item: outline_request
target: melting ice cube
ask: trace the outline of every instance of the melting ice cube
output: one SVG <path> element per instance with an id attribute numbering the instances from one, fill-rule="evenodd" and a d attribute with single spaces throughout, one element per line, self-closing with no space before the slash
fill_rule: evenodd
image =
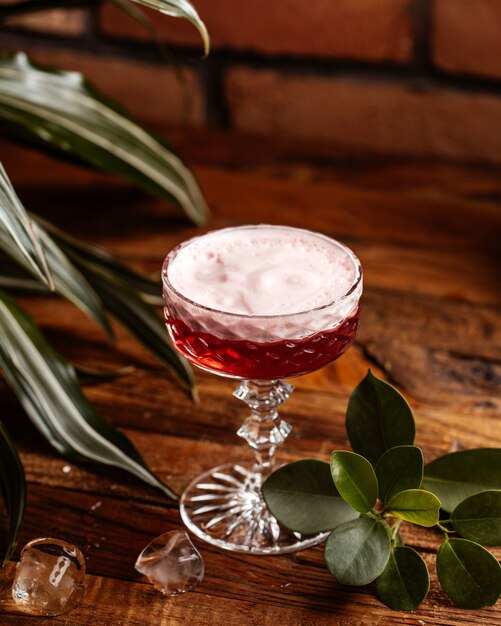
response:
<path id="1" fill-rule="evenodd" d="M 12 596 L 17 606 L 20 610 L 31 614 L 52 616 L 64 613 L 78 604 L 84 595 L 85 585 L 85 562 L 82 553 L 74 546 L 58 539 L 46 538 L 40 538 L 29 542 L 23 549 L 16 573 L 12 588 Z"/>
<path id="2" fill-rule="evenodd" d="M 156 538 L 142 551 L 137 560 L 135 566 L 136 570 L 145 575 L 155 587 L 165 595 L 169 595 L 186 592 L 194 588 L 204 577 L 204 563 L 200 554 L 190 540 L 186 531 L 170 531 Z"/>

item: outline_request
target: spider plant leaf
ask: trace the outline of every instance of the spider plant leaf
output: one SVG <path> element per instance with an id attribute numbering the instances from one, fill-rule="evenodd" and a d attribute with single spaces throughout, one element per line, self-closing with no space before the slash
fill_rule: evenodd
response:
<path id="1" fill-rule="evenodd" d="M 86 278 L 100 298 L 106 310 L 112 315 L 162 364 L 166 366 L 196 401 L 196 392 L 192 370 L 187 361 L 172 347 L 163 322 L 152 307 L 142 297 L 143 289 L 148 289 L 150 295 L 161 290 L 160 286 L 123 266 L 117 259 L 104 250 L 83 244 L 37 217 L 41 228 L 48 228 L 65 252 Z"/>
<path id="2" fill-rule="evenodd" d="M 33 274 L 49 288 L 53 288 L 53 283 L 47 261 L 40 239 L 38 231 L 26 212 L 15 192 L 4 168 L 0 162 L 0 248 L 16 260 L 21 260 L 29 270 Z"/>
<path id="3" fill-rule="evenodd" d="M 120 176 L 142 187 L 149 192 L 174 202 L 191 219 L 198 224 L 204 224 L 209 212 L 195 178 L 189 170 L 161 139 L 148 133 L 134 122 L 115 104 L 101 94 L 78 73 L 52 69 L 32 64 L 24 53 L 5 53 L 0 56 L 0 119 L 21 127 L 44 142 L 46 146 L 103 170 Z M 177 4 L 156 0 L 150 1 L 160 4 Z"/>
<path id="4" fill-rule="evenodd" d="M 163 61 L 170 64 L 178 79 L 182 78 L 182 74 L 177 57 L 170 49 L 164 40 L 155 22 L 150 17 L 141 7 L 136 5 L 141 3 L 136 0 L 110 0 L 111 3 L 124 13 L 132 20 L 146 31 L 156 46 L 159 54 Z"/>
<path id="5" fill-rule="evenodd" d="M 28 274 L 25 270 L 12 260 L 5 254 L 0 251 L 0 288 L 5 288 L 25 292 L 46 295 L 50 293 L 45 285 L 35 279 L 32 275 Z"/>
<path id="6" fill-rule="evenodd" d="M 191 395 L 192 399 L 196 400 L 196 392 L 192 370 L 186 359 L 177 353 L 172 346 L 166 331 L 164 323 L 153 308 L 142 299 L 140 295 L 123 280 L 111 272 L 107 272 L 87 261 L 78 261 L 74 258 L 77 264 L 100 297 L 107 311 L 119 321 L 139 343 L 143 345 L 161 364 L 165 365 Z"/>
<path id="7" fill-rule="evenodd" d="M 100 269 L 113 274 L 126 282 L 137 291 L 151 304 L 162 305 L 160 272 L 155 279 L 133 270 L 125 265 L 115 256 L 103 248 L 85 243 L 73 237 L 42 218 L 32 215 L 33 219 L 42 226 L 61 247 L 65 249 L 68 254 L 75 254 L 84 261 L 88 261 Z"/>
<path id="8" fill-rule="evenodd" d="M 48 267 L 52 278 L 54 291 L 75 305 L 99 324 L 108 335 L 112 338 L 113 332 L 104 311 L 102 303 L 90 284 L 49 235 L 42 230 L 33 222 L 32 226 L 43 246 Z M 4 256 L 0 254 L 0 285 L 6 287 L 16 287 L 33 291 L 33 283 L 27 273 L 38 276 L 32 271 L 32 267 L 15 244 L 7 239 L 2 238 L 0 233 L 0 247 L 13 259 L 17 262 L 18 266 L 9 262 Z M 43 284 L 37 283 L 40 292 L 46 291 Z M 15 280 L 19 280 L 17 286 Z"/>
<path id="9" fill-rule="evenodd" d="M 8 529 L 6 533 L 2 533 L 0 545 L 0 559 L 4 565 L 10 560 L 15 548 L 19 532 L 23 522 L 26 500 L 26 487 L 24 470 L 15 446 L 3 424 L 0 421 L 0 486 L 8 516 Z"/>
<path id="10" fill-rule="evenodd" d="M 16 394 L 31 420 L 57 451 L 70 460 L 92 462 L 110 465 L 123 469 L 160 490 L 169 497 L 176 499 L 176 494 L 153 474 L 138 451 L 127 437 L 119 432 L 103 419 L 97 410 L 85 397 L 79 387 L 73 367 L 51 348 L 32 319 L 4 292 L 0 291 L 0 365 L 7 381 Z"/>
<path id="11" fill-rule="evenodd" d="M 150 304 L 143 299 L 142 293 L 135 289 L 141 285 L 134 285 L 127 279 L 135 274 L 126 268 L 116 259 L 104 251 L 83 245 L 78 242 L 73 246 L 60 239 L 61 247 L 84 275 L 100 298 L 106 310 L 114 316 L 162 365 L 166 366 L 189 393 L 195 402 L 197 397 L 193 374 L 189 363 L 173 349 L 163 323 Z M 2 263 L 2 271 L 0 275 L 0 287 L 6 286 L 24 291 L 39 291 L 39 285 L 26 279 L 26 275 L 15 266 L 5 267 Z M 136 274 L 137 283 L 143 283 L 153 294 L 156 283 Z"/>
<path id="12" fill-rule="evenodd" d="M 83 378 L 98 380 L 108 380 L 123 377 L 132 374 L 135 370 L 135 366 L 127 366 L 120 368 L 114 368 L 103 370 L 92 368 L 76 363 L 71 363 L 77 375 Z"/>
<path id="13" fill-rule="evenodd" d="M 160 12 L 170 16 L 187 19 L 196 27 L 200 34 L 203 42 L 205 55 L 207 55 L 209 50 L 209 38 L 207 30 L 192 3 L 187 0 L 133 0 L 138 4 L 152 8 Z M 10 3 L 0 7 L 0 22 L 10 17 L 36 11 L 41 11 L 53 8 L 68 8 L 82 6 L 90 6 L 98 4 L 98 0 L 45 0 L 42 2 L 19 1 Z M 112 0 L 123 9 L 126 2 L 118 0 Z M 128 11 L 137 19 L 136 15 L 129 7 Z M 142 20 L 143 25 L 146 22 Z"/>
<path id="14" fill-rule="evenodd" d="M 46 254 L 48 263 L 54 282 L 56 292 L 88 315 L 98 323 L 109 336 L 113 336 L 112 330 L 104 311 L 102 302 L 92 287 L 82 274 L 66 255 L 47 233 L 40 229 L 40 235 Z"/>
<path id="15" fill-rule="evenodd" d="M 185 19 L 192 23 L 197 29 L 202 39 L 204 47 L 204 55 L 208 54 L 210 45 L 209 36 L 205 25 L 201 19 L 192 3 L 187 0 L 133 0 L 138 4 L 154 9 L 166 15 Z"/>

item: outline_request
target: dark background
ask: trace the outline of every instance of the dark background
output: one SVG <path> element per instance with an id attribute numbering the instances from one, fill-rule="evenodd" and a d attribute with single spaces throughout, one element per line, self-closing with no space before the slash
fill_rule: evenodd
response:
<path id="1" fill-rule="evenodd" d="M 100 89 L 124 103 L 135 116 L 153 125 L 184 124 L 236 129 L 333 146 L 348 152 L 417 156 L 501 164 L 501 0 L 212 0 L 194 0 L 210 31 L 213 47 L 208 60 L 201 60 L 200 38 L 194 28 L 186 22 L 150 12 L 151 20 L 184 71 L 184 81 L 178 82 L 172 65 L 163 59 L 148 32 L 111 4 L 67 10 L 54 10 L 13 18 L 0 30 L 1 47 L 27 50 L 34 59 L 65 68 L 82 70 Z"/>

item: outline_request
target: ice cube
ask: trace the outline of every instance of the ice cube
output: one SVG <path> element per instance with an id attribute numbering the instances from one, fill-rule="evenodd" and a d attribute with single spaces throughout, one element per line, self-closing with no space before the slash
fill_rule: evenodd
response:
<path id="1" fill-rule="evenodd" d="M 58 539 L 48 538 L 39 538 L 31 541 L 23 548 L 12 588 L 12 595 L 17 608 L 24 612 L 38 615 L 55 616 L 66 612 L 78 604 L 84 595 L 85 585 L 85 560 L 79 549 L 72 545 Z"/>
<path id="2" fill-rule="evenodd" d="M 137 560 L 135 566 L 136 570 L 145 575 L 154 586 L 165 595 L 169 595 L 181 593 L 191 590 L 202 581 L 204 574 L 204 563 L 200 554 L 193 544 L 185 531 L 170 531 L 156 538 L 142 551 Z"/>

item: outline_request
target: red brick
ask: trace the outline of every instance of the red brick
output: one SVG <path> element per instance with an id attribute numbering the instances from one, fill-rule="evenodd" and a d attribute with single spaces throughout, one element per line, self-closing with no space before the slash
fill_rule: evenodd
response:
<path id="1" fill-rule="evenodd" d="M 93 55 L 64 49 L 52 50 L 31 50 L 28 55 L 37 62 L 65 69 L 80 71 L 100 90 L 123 105 L 132 115 L 143 121 L 158 124 L 168 123 L 198 125 L 203 122 L 203 96 L 195 73 L 191 70 L 183 70 L 184 80 L 181 84 L 172 68 L 168 66 L 147 64 L 110 56 L 103 58 Z M 186 98 L 190 106 L 185 103 Z"/>
<path id="2" fill-rule="evenodd" d="M 231 69 L 226 78 L 227 97 L 233 124 L 237 129 L 269 135 L 327 142 L 344 148 L 349 152 L 422 156 L 501 163 L 501 98 L 446 89 L 422 91 L 401 84 L 340 78 L 292 76 L 240 67 Z"/>
<path id="3" fill-rule="evenodd" d="M 434 0 L 433 9 L 433 56 L 435 64 L 442 69 L 453 72 L 497 78 L 501 78 L 501 0 Z"/>
<path id="4" fill-rule="evenodd" d="M 409 10 L 409 0 L 282 0 L 196 0 L 195 4 L 210 33 L 213 48 L 227 48 L 273 55 L 301 55 L 315 57 L 359 59 L 373 61 L 388 61 L 403 62 L 409 60 L 412 52 L 411 20 Z M 124 37 L 148 38 L 150 34 L 110 4 L 105 4 L 101 14 L 101 27 L 108 35 Z M 200 45 L 200 40 L 193 26 L 149 11 L 151 17 L 159 31 L 170 43 L 183 45 Z"/>
<path id="5" fill-rule="evenodd" d="M 74 36 L 82 34 L 86 27 L 87 11 L 80 9 L 54 9 L 50 10 L 21 15 L 10 18 L 6 23 L 7 27 L 59 35 L 70 36 Z"/>

